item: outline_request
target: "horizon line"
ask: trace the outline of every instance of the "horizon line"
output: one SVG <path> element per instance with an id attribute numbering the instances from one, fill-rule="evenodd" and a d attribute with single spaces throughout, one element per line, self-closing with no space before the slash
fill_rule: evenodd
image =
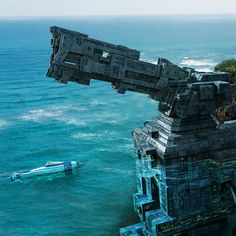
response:
<path id="1" fill-rule="evenodd" d="M 72 15 L 52 15 L 54 16 L 46 15 L 38 15 L 32 16 L 28 15 L 24 16 L 25 15 L 13 16 L 0 16 L 0 19 L 24 19 L 30 18 L 28 19 L 37 18 L 56 18 L 60 17 L 65 18 L 71 18 L 90 17 L 130 17 L 145 16 L 149 17 L 160 16 L 181 16 L 194 17 L 199 16 L 214 17 L 218 16 L 219 17 L 229 17 L 236 16 L 236 13 L 191 13 L 176 13 L 174 14 L 163 13 L 159 14 L 92 14 Z"/>

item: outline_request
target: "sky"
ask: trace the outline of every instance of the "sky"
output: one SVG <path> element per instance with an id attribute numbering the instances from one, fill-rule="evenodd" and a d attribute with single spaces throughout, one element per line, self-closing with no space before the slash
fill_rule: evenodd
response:
<path id="1" fill-rule="evenodd" d="M 0 0 L 0 17 L 5 17 L 44 16 L 70 16 L 93 15 L 151 15 L 194 14 L 236 14 L 236 0 Z"/>

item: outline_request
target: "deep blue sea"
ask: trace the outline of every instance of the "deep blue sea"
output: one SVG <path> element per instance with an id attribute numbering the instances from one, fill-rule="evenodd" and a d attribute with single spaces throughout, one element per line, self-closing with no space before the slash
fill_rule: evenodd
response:
<path id="1" fill-rule="evenodd" d="M 213 69 L 216 63 L 222 60 L 236 57 L 236 17 L 230 16 L 208 17 L 204 16 L 188 17 L 173 17 L 169 16 L 155 17 L 139 16 L 135 17 L 102 17 L 26 19 L 0 19 L 0 169 L 0 173 L 36 168 L 42 166 L 48 161 L 76 160 L 81 161 L 86 161 L 76 175 L 53 179 L 31 180 L 23 182 L 12 183 L 6 178 L 0 178 L 0 235 L 51 235 L 108 236 L 118 235 L 119 227 L 125 224 L 133 213 L 132 196 L 136 189 L 135 162 L 131 135 L 131 131 L 136 127 L 141 126 L 145 120 L 156 119 L 156 103 L 152 101 L 145 95 L 130 93 L 123 95 L 117 94 L 112 90 L 110 85 L 102 82 L 95 81 L 88 87 L 71 83 L 67 85 L 60 84 L 51 79 L 45 77 L 49 62 L 50 48 L 50 35 L 48 28 L 53 25 L 64 27 L 85 33 L 92 37 L 118 44 L 122 44 L 142 51 L 142 59 L 155 62 L 160 57 L 164 57 L 182 66 L 191 66 L 203 71 L 209 71 Z"/>

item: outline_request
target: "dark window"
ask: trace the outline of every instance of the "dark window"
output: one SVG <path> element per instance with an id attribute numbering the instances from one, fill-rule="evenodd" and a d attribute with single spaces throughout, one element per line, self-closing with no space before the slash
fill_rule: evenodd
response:
<path id="1" fill-rule="evenodd" d="M 146 181 L 144 177 L 142 177 L 142 185 L 143 193 L 146 194 L 147 192 L 146 185 Z"/>
<path id="2" fill-rule="evenodd" d="M 141 159 L 141 154 L 139 150 L 138 153 L 138 159 Z"/>
<path id="3" fill-rule="evenodd" d="M 159 208 L 160 206 L 159 190 L 159 188 L 157 184 L 156 180 L 153 176 L 151 179 L 151 186 L 152 198 L 156 203 L 156 207 Z"/>
<path id="4" fill-rule="evenodd" d="M 156 168 L 157 166 L 157 156 L 156 155 L 152 155 L 151 158 L 151 166 L 152 168 Z"/>

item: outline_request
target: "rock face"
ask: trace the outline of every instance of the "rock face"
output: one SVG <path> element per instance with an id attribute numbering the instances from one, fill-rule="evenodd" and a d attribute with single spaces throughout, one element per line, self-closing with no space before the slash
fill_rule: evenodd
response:
<path id="1" fill-rule="evenodd" d="M 52 52 L 50 66 L 47 75 L 63 83 L 70 81 L 76 82 L 80 84 L 89 85 L 91 79 L 97 79 L 111 83 L 114 89 L 121 94 L 130 91 L 147 94 L 153 99 L 159 101 L 158 110 L 159 117 L 154 121 L 147 121 L 142 128 L 138 128 L 133 131 L 134 146 L 136 151 L 137 187 L 137 192 L 134 196 L 134 208 L 140 219 L 140 223 L 120 229 L 120 236 L 135 235 L 157 236 L 174 235 L 202 236 L 207 235 L 226 235 L 233 236 L 236 232 L 235 226 L 236 202 L 235 192 L 236 186 L 235 172 L 236 162 L 236 121 L 220 122 L 214 114 L 216 109 L 232 103 L 233 96 L 236 92 L 236 85 L 232 83 L 230 73 L 220 72 L 204 73 L 196 72 L 190 68 L 181 68 L 160 57 L 156 65 L 139 60 L 140 52 L 118 45 L 111 44 L 90 38 L 86 35 L 76 32 L 52 26 Z"/>

